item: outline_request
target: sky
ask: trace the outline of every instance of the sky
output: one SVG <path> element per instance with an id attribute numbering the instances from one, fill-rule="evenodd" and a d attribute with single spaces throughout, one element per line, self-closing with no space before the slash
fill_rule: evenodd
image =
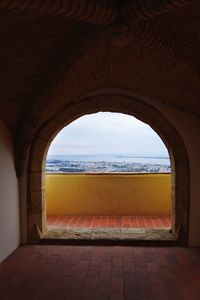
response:
<path id="1" fill-rule="evenodd" d="M 60 131 L 51 144 L 48 152 L 48 156 L 51 155 L 124 155 L 143 156 L 168 157 L 168 152 L 166 147 L 160 138 L 150 126 L 132 116 L 120 113 L 102 112 L 83 116 L 74 121 Z"/>

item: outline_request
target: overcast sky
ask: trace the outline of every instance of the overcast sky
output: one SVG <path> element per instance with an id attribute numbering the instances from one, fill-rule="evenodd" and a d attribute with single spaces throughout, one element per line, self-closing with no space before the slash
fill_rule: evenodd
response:
<path id="1" fill-rule="evenodd" d="M 76 120 L 60 131 L 51 144 L 49 150 L 48 155 L 88 155 L 92 154 L 104 155 L 108 154 L 146 156 L 168 156 L 167 150 L 164 144 L 158 135 L 152 130 L 150 126 L 131 116 L 119 113 L 101 112 L 93 114 L 86 115 Z"/>

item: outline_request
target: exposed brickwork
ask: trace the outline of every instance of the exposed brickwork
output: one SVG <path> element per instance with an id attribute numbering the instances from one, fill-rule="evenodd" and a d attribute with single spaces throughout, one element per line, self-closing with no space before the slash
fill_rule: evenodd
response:
<path id="1" fill-rule="evenodd" d="M 0 3 L 0 11 L 5 12 L 3 11 L 9 10 L 25 12 L 38 13 L 42 13 L 58 15 L 75 18 L 76 19 L 81 20 L 100 25 L 107 25 L 114 22 L 120 22 L 121 19 L 127 23 L 133 22 L 138 19 L 142 19 L 143 20 L 156 17 L 170 11 L 186 5 L 192 1 L 190 0 L 157 0 L 156 4 L 154 0 L 137 1 L 124 0 L 120 4 L 118 1 L 112 0 L 107 1 L 103 0 L 74 0 L 72 4 L 72 2 L 60 2 L 59 0 L 52 2 L 38 0 L 36 4 L 29 0 L 20 1 L 15 0 L 15 2 L 7 0 Z"/>
<path id="2" fill-rule="evenodd" d="M 50 118 L 61 110 L 68 103 L 86 94 L 87 92 L 107 86 L 112 87 L 120 87 L 159 99 L 163 102 L 199 115 L 198 111 L 194 107 L 198 106 L 198 92 L 200 79 L 199 71 L 194 62 L 190 47 L 183 47 L 181 43 L 186 41 L 179 41 L 160 24 L 160 18 L 171 13 L 176 15 L 181 11 L 183 15 L 183 23 L 191 23 L 189 17 L 185 19 L 184 11 L 188 10 L 199 10 L 198 4 L 194 7 L 192 0 L 125 1 L 77 0 L 72 2 L 50 1 L 38 1 L 34 3 L 30 1 L 17 1 L 1 1 L 0 6 L 0 11 L 5 15 L 1 25 L 8 24 L 8 36 L 4 44 L 8 49 L 3 58 L 3 63 L 9 61 L 9 65 L 5 65 L 8 75 L 2 74 L 3 85 L 5 89 L 1 98 L 11 101 L 12 105 L 8 107 L 9 114 L 2 113 L 2 118 L 10 127 L 15 139 L 17 160 L 25 158 L 37 130 Z M 118 67 L 115 73 L 114 68 L 119 64 L 126 72 L 118 77 Z M 145 86 L 141 86 L 141 80 L 137 81 L 135 72 L 145 78 Z M 123 53 L 118 51 L 113 45 L 126 48 Z M 157 86 L 157 80 L 152 80 L 155 76 L 162 85 Z M 79 83 L 78 87 L 71 82 L 71 80 Z M 29 39 L 29 31 L 33 36 L 33 40 Z M 14 87 L 8 85 L 9 81 L 14 83 Z M 5 112 L 5 103 L 0 108 Z M 145 57 L 138 58 L 138 52 Z M 19 115 L 15 116 L 16 109 L 19 110 Z M 14 40 L 11 48 L 9 40 Z M 13 78 L 8 77 L 10 73 L 14 74 Z M 13 21 L 16 26 L 9 26 Z M 147 69 L 153 66 L 151 72 Z M 23 27 L 24 34 L 20 35 Z M 16 54 L 12 54 L 16 47 Z M 12 117 L 9 115 L 13 109 Z M 154 85 L 155 91 L 151 92 Z M 19 33 L 16 29 L 19 25 Z M 152 74 L 146 78 L 146 74 Z M 168 89 L 164 89 L 167 83 Z M 169 65 L 173 70 L 168 69 Z M 164 73 L 162 70 L 164 64 Z"/>
<path id="3" fill-rule="evenodd" d="M 186 5 L 191 3 L 191 0 L 159 0 L 155 1 L 143 0 L 142 2 L 139 0 L 131 1 L 133 0 L 126 0 L 122 5 L 122 16 L 127 23 L 133 23 L 136 19 L 145 20 L 160 16 L 161 15 L 169 12 L 178 8 Z"/>
<path id="4" fill-rule="evenodd" d="M 20 12 L 18 11 L 25 12 L 30 12 L 34 14 L 39 14 L 43 13 L 47 14 L 64 16 L 65 18 L 69 17 L 84 21 L 89 22 L 100 25 L 107 25 L 113 22 L 116 18 L 118 13 L 116 1 L 110 0 L 108 1 L 104 0 L 98 1 L 100 0 L 73 0 L 73 2 L 67 1 L 63 2 L 59 0 L 52 2 L 39 0 L 35 3 L 27 0 L 21 1 L 7 1 L 3 1 L 0 4 L 0 11 L 4 12 L 9 9 L 15 11 Z M 181 2 L 180 0 L 177 1 Z"/>

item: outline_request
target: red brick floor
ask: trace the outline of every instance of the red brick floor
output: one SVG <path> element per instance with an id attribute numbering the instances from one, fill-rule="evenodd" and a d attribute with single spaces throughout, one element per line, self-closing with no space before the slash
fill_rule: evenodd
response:
<path id="1" fill-rule="evenodd" d="M 175 300 L 195 300 L 200 299 L 200 249 L 184 248 L 145 247 L 97 246 L 21 246 L 0 265 L 0 300 L 38 300 L 42 299 L 59 300 L 65 299 L 74 300 Z"/>
<path id="2" fill-rule="evenodd" d="M 123 228 L 156 228 L 171 227 L 171 216 L 68 216 L 47 216 L 47 224 L 51 226 L 56 226 L 79 227 L 87 227 L 91 228 L 95 227 L 100 227 Z"/>

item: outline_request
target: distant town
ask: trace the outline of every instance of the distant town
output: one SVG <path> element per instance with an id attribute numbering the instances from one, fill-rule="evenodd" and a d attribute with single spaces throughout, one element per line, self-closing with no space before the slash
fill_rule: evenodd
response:
<path id="1" fill-rule="evenodd" d="M 127 162 L 123 162 L 101 161 L 71 161 L 65 160 L 67 161 L 57 160 L 46 160 L 46 173 L 168 173 L 172 171 L 169 165 L 157 163 L 158 164 L 152 163 L 145 163 Z"/>

